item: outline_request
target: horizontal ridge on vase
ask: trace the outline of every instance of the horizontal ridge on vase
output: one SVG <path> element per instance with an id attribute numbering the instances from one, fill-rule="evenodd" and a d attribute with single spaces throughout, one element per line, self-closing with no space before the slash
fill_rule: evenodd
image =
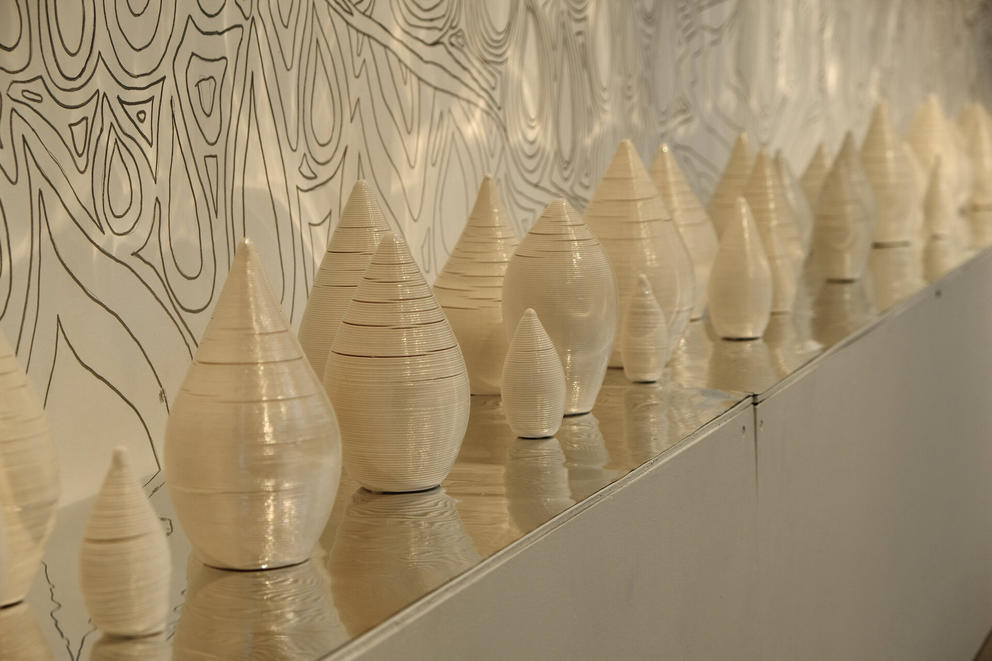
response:
<path id="1" fill-rule="evenodd" d="M 354 185 L 336 226 L 328 241 L 326 251 L 314 277 L 314 281 L 299 328 L 299 339 L 305 353 L 318 377 L 322 376 L 327 356 L 343 316 L 382 236 L 389 228 L 372 191 L 364 180 L 358 180 Z"/>
<path id="2" fill-rule="evenodd" d="M 672 150 L 666 143 L 662 143 L 658 149 L 651 167 L 650 174 L 682 237 L 694 266 L 694 299 L 690 320 L 702 318 L 706 305 L 706 295 L 710 269 L 718 247 L 717 233 L 706 210 L 689 184 Z"/>
<path id="3" fill-rule="evenodd" d="M 369 490 L 379 492 L 408 492 L 424 490 L 441 484 L 453 465 L 467 427 L 470 407 L 470 391 L 467 370 L 459 344 L 444 313 L 403 239 L 389 232 L 382 239 L 343 319 L 325 367 L 324 382 L 338 417 L 342 437 L 344 465 L 350 477 Z"/>
<path id="4" fill-rule="evenodd" d="M 666 321 L 663 313 L 655 298 L 647 277 L 642 274 L 638 278 L 637 288 L 629 300 L 623 314 L 621 329 L 621 350 L 624 358 L 623 365 L 624 373 L 628 380 L 640 383 L 656 382 L 661 379 L 669 352 L 669 341 Z"/>
<path id="5" fill-rule="evenodd" d="M 565 409 L 566 384 L 564 371 L 556 349 L 534 310 L 528 308 L 521 317 L 514 332 L 506 354 L 502 376 L 503 382 L 502 403 L 508 425 L 518 437 L 529 438 L 551 437 L 557 432 L 561 424 Z"/>
<path id="6" fill-rule="evenodd" d="M 740 132 L 731 150 L 728 160 L 707 207 L 708 214 L 715 227 L 718 236 L 722 236 L 723 229 L 727 223 L 736 220 L 736 198 L 742 195 L 745 186 L 753 165 L 754 158 L 747 132 Z"/>
<path id="7" fill-rule="evenodd" d="M 814 209 L 831 166 L 824 144 L 820 142 L 810 159 L 801 178 L 801 186 L 810 204 Z"/>
<path id="8" fill-rule="evenodd" d="M 600 241 L 566 200 L 559 198 L 552 201 L 521 241 L 507 269 L 504 281 L 503 306 L 504 325 L 508 336 L 512 336 L 519 320 L 527 308 L 534 309 L 558 352 L 566 377 L 566 416 L 591 411 L 603 381 L 616 336 L 618 321 L 618 293 L 616 276 Z"/>
<path id="9" fill-rule="evenodd" d="M 869 217 L 870 210 L 865 204 L 858 186 L 850 170 L 849 160 L 838 155 L 825 182 L 817 203 L 812 256 L 817 273 L 828 280 L 847 281 L 860 279 L 865 271 L 871 247 L 874 227 Z"/>
<path id="10" fill-rule="evenodd" d="M 503 364 L 507 343 L 502 317 L 502 288 L 505 271 L 519 240 L 500 196 L 497 184 L 490 175 L 486 175 L 481 184 L 475 203 L 459 239 L 434 283 L 434 292 L 458 340 L 468 371 L 471 393 L 475 395 L 499 394 Z"/>
<path id="11" fill-rule="evenodd" d="M 878 214 L 873 240 L 876 245 L 904 244 L 913 242 L 918 233 L 922 217 L 920 207 L 916 203 L 914 175 L 911 164 L 907 162 L 900 137 L 895 129 L 887 102 L 881 99 L 876 106 L 861 151 L 861 159 L 863 168 L 874 191 Z"/>
<path id="12" fill-rule="evenodd" d="M 192 363 L 174 403 L 166 431 L 165 462 L 168 489 L 181 524 L 194 549 L 195 556 L 210 566 L 233 569 L 264 569 L 296 564 L 308 559 L 332 509 L 340 473 L 340 442 L 334 412 L 322 385 L 306 357 L 265 277 L 264 269 L 254 245 L 246 238 L 235 253 L 232 265 Z"/>
<path id="13" fill-rule="evenodd" d="M 0 331 L 0 502 L 6 547 L 6 562 L 0 567 L 1 579 L 0 606 L 8 606 L 24 599 L 41 565 L 46 545 L 54 527 L 60 492 L 59 467 L 56 451 L 42 403 L 4 335 Z"/>
<path id="14" fill-rule="evenodd" d="M 93 624 L 104 633 L 120 636 L 144 636 L 164 631 L 169 611 L 169 598 L 171 563 L 166 536 L 158 516 L 131 470 L 127 451 L 121 446 L 114 450 L 111 466 L 92 506 L 84 532 L 80 560 L 80 588 Z"/>
<path id="15" fill-rule="evenodd" d="M 792 211 L 796 226 L 798 231 L 804 259 L 808 256 L 812 245 L 812 234 L 814 217 L 811 202 L 793 173 L 781 150 L 776 150 L 774 161 L 780 180 L 783 186 L 786 198 Z"/>
<path id="16" fill-rule="evenodd" d="M 729 339 L 754 339 L 762 336 L 771 316 L 773 292 L 772 274 L 760 235 L 746 200 L 742 196 L 738 200 L 736 221 L 728 225 L 720 240 L 720 246 L 714 263 L 709 286 L 709 320 L 718 337 Z"/>

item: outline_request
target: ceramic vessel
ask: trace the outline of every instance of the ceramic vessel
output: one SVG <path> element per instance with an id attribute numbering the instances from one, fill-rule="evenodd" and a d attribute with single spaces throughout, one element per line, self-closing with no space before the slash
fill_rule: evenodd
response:
<path id="1" fill-rule="evenodd" d="M 851 281 L 823 281 L 814 294 L 812 327 L 814 339 L 827 348 L 845 339 L 857 330 L 864 327 L 875 313 L 875 307 L 870 293 L 867 278 Z"/>
<path id="2" fill-rule="evenodd" d="M 80 558 L 80 588 L 93 624 L 105 633 L 121 636 L 143 636 L 164 631 L 169 609 L 169 594 L 171 565 L 166 536 L 158 517 L 131 470 L 127 453 L 123 446 L 114 450 L 112 464 L 96 497 L 85 528 Z"/>
<path id="3" fill-rule="evenodd" d="M 172 658 L 170 641 L 163 632 L 155 635 L 144 636 L 137 638 L 108 635 L 103 635 L 94 643 L 89 656 L 89 661 L 170 661 Z"/>
<path id="4" fill-rule="evenodd" d="M 691 319 L 702 318 L 706 305 L 706 294 L 711 266 L 718 247 L 717 234 L 708 214 L 688 182 L 673 152 L 667 144 L 663 143 L 656 152 L 650 174 L 683 239 L 694 266 L 694 297 Z"/>
<path id="5" fill-rule="evenodd" d="M 736 198 L 742 195 L 752 168 L 754 157 L 747 134 L 742 132 L 738 136 L 733 146 L 726 166 L 709 202 L 707 209 L 719 237 L 721 236 L 726 225 L 736 222 L 737 217 Z"/>
<path id="6" fill-rule="evenodd" d="M 649 280 L 643 274 L 638 277 L 637 287 L 624 312 L 621 327 L 621 347 L 625 377 L 634 382 L 655 382 L 660 380 L 669 356 L 669 343 L 667 327 L 664 315 L 654 296 Z"/>
<path id="7" fill-rule="evenodd" d="M 409 492 L 439 486 L 453 465 L 467 427 L 470 405 L 470 390 L 465 362 L 451 326 L 403 240 L 388 232 L 382 239 L 346 313 L 329 356 L 323 379 L 339 420 L 342 434 L 344 465 L 349 475 L 368 490 L 384 492 Z"/>
<path id="8" fill-rule="evenodd" d="M 801 179 L 801 185 L 811 206 L 815 207 L 823 185 L 829 172 L 831 164 L 826 152 L 824 144 L 820 142 L 810 159 L 804 172 Z"/>
<path id="9" fill-rule="evenodd" d="M 930 282 L 935 281 L 959 264 L 963 257 L 963 252 L 955 227 L 956 218 L 952 200 L 942 173 L 943 161 L 938 155 L 934 161 L 923 206 L 926 237 L 922 256 L 924 277 Z"/>
<path id="10" fill-rule="evenodd" d="M 811 204 L 799 182 L 793 173 L 781 150 L 776 150 L 774 162 L 790 209 L 794 219 L 803 253 L 803 259 L 808 256 L 811 248 L 814 216 Z"/>
<path id="11" fill-rule="evenodd" d="M 954 208 L 962 208 L 966 203 L 971 191 L 971 182 L 966 160 L 955 141 L 939 99 L 935 94 L 930 94 L 919 107 L 907 131 L 907 140 L 917 156 L 925 172 L 930 172 L 936 157 L 940 157 L 943 163 L 942 173 Z"/>
<path id="12" fill-rule="evenodd" d="M 759 233 L 772 276 L 772 313 L 786 312 L 792 309 L 796 293 L 797 276 L 804 260 L 804 254 L 795 220 L 773 161 L 765 150 L 761 148 L 743 193 Z"/>
<path id="13" fill-rule="evenodd" d="M 825 182 L 817 204 L 812 258 L 818 275 L 829 280 L 857 280 L 863 276 L 871 246 L 874 229 L 869 216 L 870 210 L 865 204 L 857 183 L 851 172 L 848 159 L 838 156 Z"/>
<path id="14" fill-rule="evenodd" d="M 55 658 L 42 631 L 36 613 L 25 603 L 18 603 L 7 607 L 0 609 L 0 658 L 12 661 L 53 661 Z"/>
<path id="15" fill-rule="evenodd" d="M 854 186 L 856 194 L 866 211 L 868 222 L 871 228 L 873 238 L 878 222 L 878 206 L 873 188 L 863 166 L 859 151 L 852 132 L 848 131 L 835 160 L 841 160 L 845 161 L 848 177 Z"/>
<path id="16" fill-rule="evenodd" d="M 0 569 L 3 573 L 0 606 L 7 606 L 22 600 L 26 595 L 40 567 L 46 544 L 55 524 L 56 510 L 60 494 L 59 469 L 55 448 L 40 400 L 5 337 L 0 332 L 0 498 L 8 561 Z"/>
<path id="17" fill-rule="evenodd" d="M 983 107 L 978 102 L 967 105 L 961 116 L 961 130 L 965 137 L 973 175 L 973 184 L 965 213 L 974 245 L 979 248 L 992 244 L 992 140 L 988 117 Z"/>
<path id="18" fill-rule="evenodd" d="M 553 436 L 559 428 L 564 414 L 566 386 L 565 375 L 555 347 L 533 309 L 528 308 L 521 317 L 514 332 L 504 365 L 502 402 L 508 424 L 518 437 L 529 438 L 541 438 Z"/>
<path id="19" fill-rule="evenodd" d="M 715 258 L 709 286 L 709 318 L 715 332 L 722 338 L 737 339 L 751 339 L 761 337 L 768 323 L 772 307 L 773 289 L 772 274 L 756 224 L 746 201 L 742 196 L 738 201 L 736 222 L 729 224 L 721 237 L 719 250 Z"/>
<path id="20" fill-rule="evenodd" d="M 299 328 L 299 340 L 311 365 L 318 376 L 322 376 L 327 356 L 344 314 L 382 236 L 389 228 L 372 191 L 364 180 L 358 180 L 353 187 L 338 223 L 328 242 L 326 251 L 314 278 L 314 283 Z"/>
<path id="21" fill-rule="evenodd" d="M 689 321 L 694 303 L 694 266 L 682 238 L 656 188 L 631 142 L 625 139 L 620 144 L 612 161 L 587 208 L 585 215 L 589 228 L 598 238 L 612 265 L 619 288 L 619 310 L 623 309 L 634 290 L 639 273 L 644 273 L 650 279 L 658 301 L 670 322 L 671 335 L 677 342 Z M 621 367 L 620 347 L 615 345 L 608 364 L 613 367 Z"/>
<path id="22" fill-rule="evenodd" d="M 922 272 L 919 247 L 913 244 L 901 244 L 872 248 L 868 265 L 874 290 L 874 295 L 879 311 L 883 312 L 919 290 L 925 284 Z"/>
<path id="23" fill-rule="evenodd" d="M 887 102 L 883 100 L 876 105 L 861 152 L 861 163 L 874 192 L 878 216 L 873 238 L 876 245 L 910 244 L 917 236 L 922 218 L 920 208 L 916 201 L 914 176 L 911 164 L 906 161 L 901 140 L 893 124 Z"/>
<path id="24" fill-rule="evenodd" d="M 274 568 L 307 560 L 331 511 L 340 473 L 340 441 L 335 416 L 323 387 L 306 358 L 267 281 L 255 247 L 246 239 L 236 252 L 232 266 L 193 361 L 173 405 L 165 436 L 165 465 L 168 488 L 179 519 L 199 559 L 212 566 L 235 569 Z"/>
<path id="25" fill-rule="evenodd" d="M 550 204 L 521 242 L 507 269 L 504 282 L 503 315 L 507 335 L 511 336 L 525 310 L 533 307 L 558 352 L 566 377 L 566 415 L 584 413 L 591 410 L 602 383 L 614 342 L 618 320 L 618 295 L 615 275 L 601 244 L 575 211 L 564 199 L 557 199 Z"/>
<path id="26" fill-rule="evenodd" d="M 483 180 L 472 211 L 458 241 L 434 284 L 434 292 L 458 340 L 468 370 L 471 393 L 475 395 L 499 394 L 501 375 L 507 344 L 502 317 L 502 289 L 505 270 L 519 241 L 493 178 L 487 175 Z"/>

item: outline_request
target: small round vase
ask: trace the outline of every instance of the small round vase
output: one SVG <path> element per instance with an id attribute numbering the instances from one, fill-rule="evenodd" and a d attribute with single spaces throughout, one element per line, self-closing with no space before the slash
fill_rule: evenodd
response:
<path id="1" fill-rule="evenodd" d="M 565 375 L 555 347 L 533 309 L 528 308 L 521 317 L 514 332 L 504 364 L 502 401 L 507 423 L 518 437 L 529 438 L 541 438 L 553 436 L 559 429 L 564 414 L 566 386 Z"/>
<path id="2" fill-rule="evenodd" d="M 511 337 L 526 308 L 534 309 L 558 352 L 566 377 L 566 415 L 585 413 L 591 410 L 603 381 L 614 342 L 618 321 L 618 294 L 616 277 L 600 242 L 564 198 L 552 202 L 522 240 L 507 269 L 504 281 L 503 316 L 507 335 Z"/>
<path id="3" fill-rule="evenodd" d="M 434 284 L 434 292 L 459 342 L 468 371 L 472 395 L 499 394 L 501 375 L 507 342 L 502 316 L 502 290 L 505 271 L 519 240 L 500 197 L 498 188 L 492 177 L 487 175 L 483 180 L 472 211 L 458 241 Z"/>
<path id="4" fill-rule="evenodd" d="M 803 258 L 807 257 L 811 249 L 814 216 L 810 202 L 788 164 L 781 150 L 775 152 L 774 162 L 781 182 L 799 234 L 800 243 L 803 251 Z"/>
<path id="5" fill-rule="evenodd" d="M 735 221 L 737 216 L 736 199 L 742 195 L 752 168 L 754 158 L 747 134 L 740 133 L 733 146 L 726 166 L 709 202 L 707 209 L 718 235 L 722 236 L 725 226 Z"/>
<path id="6" fill-rule="evenodd" d="M 173 407 L 165 435 L 165 465 L 168 489 L 179 519 L 199 559 L 211 566 L 234 569 L 264 569 L 296 564 L 308 558 L 331 512 L 340 474 L 340 442 L 335 415 L 323 387 L 306 358 L 267 281 L 256 248 L 246 239 L 236 252 L 230 272 Z"/>
<path id="7" fill-rule="evenodd" d="M 323 379 L 340 422 L 345 470 L 363 487 L 376 492 L 406 492 L 422 490 L 439 485 L 451 469 L 466 431 L 470 408 L 470 390 L 465 362 L 451 326 L 403 240 L 388 232 L 382 239 L 346 313 L 328 358 Z"/>
<path id="8" fill-rule="evenodd" d="M 738 200 L 736 222 L 729 224 L 721 237 L 720 244 L 711 275 L 709 287 L 710 321 L 715 331 L 720 337 L 728 339 L 752 339 L 761 337 L 769 321 L 771 313 L 773 293 L 772 275 L 758 229 L 745 199 L 741 196 Z"/>
<path id="9" fill-rule="evenodd" d="M 901 139 L 895 130 L 887 103 L 883 100 L 876 105 L 861 152 L 863 168 L 872 186 L 877 204 L 878 220 L 874 234 L 874 244 L 879 245 L 910 244 L 917 236 L 922 216 L 914 194 L 915 183 L 911 165 L 906 161 Z"/>
<path id="10" fill-rule="evenodd" d="M 55 524 L 56 510 L 60 495 L 59 466 L 54 444 L 41 402 L 5 337 L 0 332 L 0 510 L 2 514 L 7 560 L 0 567 L 1 579 L 0 606 L 8 606 L 24 599 L 41 565 L 44 550 Z"/>
<path id="11" fill-rule="evenodd" d="M 338 223 L 328 242 L 326 251 L 314 278 L 314 283 L 299 327 L 299 339 L 305 353 L 318 377 L 322 376 L 327 356 L 344 314 L 382 236 L 389 228 L 372 192 L 365 180 L 358 180 L 353 187 Z"/>
<path id="12" fill-rule="evenodd" d="M 164 631 L 169 609 L 169 596 L 171 565 L 166 535 L 159 519 L 131 470 L 126 449 L 119 447 L 114 451 L 112 464 L 96 497 L 85 528 L 80 558 L 80 588 L 93 624 L 105 633 L 120 636 L 144 636 Z"/>
<path id="13" fill-rule="evenodd" d="M 637 288 L 624 311 L 621 328 L 621 349 L 623 356 L 623 367 L 625 375 L 630 381 L 642 383 L 656 382 L 660 380 L 669 356 L 669 341 L 665 317 L 653 294 L 650 283 L 644 274 L 639 276 Z"/>
<path id="14" fill-rule="evenodd" d="M 820 142 L 810 159 L 804 172 L 801 179 L 801 185 L 811 206 L 815 207 L 824 183 L 829 172 L 831 165 L 824 144 Z"/>
<path id="15" fill-rule="evenodd" d="M 817 203 L 812 257 L 819 275 L 829 280 L 847 281 L 860 279 L 865 271 L 871 247 L 874 228 L 860 190 L 850 170 L 848 160 L 838 155 L 824 185 Z"/>
<path id="16" fill-rule="evenodd" d="M 647 275 L 670 324 L 673 341 L 679 340 L 689 321 L 694 303 L 694 266 L 681 235 L 631 142 L 625 139 L 620 144 L 614 157 L 586 210 L 585 217 L 590 230 L 598 237 L 616 275 L 620 296 L 619 309 L 623 309 L 635 289 L 639 273 Z M 615 346 L 610 358 L 610 367 L 621 367 L 620 346 Z"/>
<path id="17" fill-rule="evenodd" d="M 657 150 L 650 173 L 683 239 L 694 266 L 694 298 L 691 320 L 702 318 L 706 305 L 706 294 L 710 271 L 718 246 L 717 234 L 708 214 L 688 182 L 673 152 L 664 142 Z"/>

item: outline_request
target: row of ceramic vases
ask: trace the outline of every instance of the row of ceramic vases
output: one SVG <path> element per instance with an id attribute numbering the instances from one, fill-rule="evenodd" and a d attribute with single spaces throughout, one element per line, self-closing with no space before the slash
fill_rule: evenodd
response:
<path id="1" fill-rule="evenodd" d="M 722 338 L 760 338 L 772 313 L 790 311 L 804 262 L 822 279 L 855 280 L 863 275 L 872 244 L 918 244 L 924 251 L 956 251 L 971 241 L 984 245 L 992 236 L 992 156 L 987 116 L 981 105 L 968 106 L 962 115 L 968 150 L 933 97 L 919 109 L 906 142 L 897 135 L 884 102 L 877 107 L 860 155 L 849 133 L 831 165 L 819 148 L 799 184 L 780 155 L 751 154 L 745 135 L 738 139 L 708 210 L 699 203 L 668 146 L 661 146 L 649 173 L 629 141 L 622 142 L 582 218 L 564 199 L 554 200 L 519 242 L 492 178 L 485 178 L 465 229 L 432 289 L 402 239 L 390 231 L 368 186 L 358 181 L 328 243 L 297 338 L 268 284 L 254 247 L 246 240 L 239 250 L 169 418 L 165 447 L 166 480 L 178 517 L 200 561 L 224 569 L 267 569 L 306 561 L 332 509 L 341 469 L 371 491 L 410 492 L 440 485 L 453 465 L 468 423 L 470 393 L 501 393 L 510 427 L 522 437 L 554 435 L 563 416 L 591 411 L 608 365 L 622 366 L 631 381 L 656 381 L 689 320 L 708 310 L 712 326 Z M 109 634 L 141 635 L 163 627 L 170 564 L 161 525 L 118 451 L 86 526 L 81 569 L 83 593 L 94 623 Z M 0 535 L 0 606 L 21 601 L 38 569 L 59 496 L 58 467 L 42 407 L 6 341 L 0 345 L 0 501 L 5 509 Z"/>

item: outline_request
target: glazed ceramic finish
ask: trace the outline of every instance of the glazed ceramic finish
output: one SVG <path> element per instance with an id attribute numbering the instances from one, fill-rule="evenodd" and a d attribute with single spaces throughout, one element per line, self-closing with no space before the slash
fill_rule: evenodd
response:
<path id="1" fill-rule="evenodd" d="M 650 279 L 658 300 L 669 320 L 673 338 L 679 339 L 689 321 L 694 304 L 694 265 L 680 233 L 633 145 L 628 139 L 620 144 L 584 215 L 589 228 L 598 237 L 616 275 L 620 297 L 618 310 L 622 310 L 635 289 L 639 273 L 644 273 Z M 615 345 L 608 364 L 613 367 L 621 366 L 620 347 Z"/>
<path id="2" fill-rule="evenodd" d="M 761 337 L 768 323 L 772 309 L 773 289 L 772 274 L 758 230 L 745 198 L 739 197 L 737 205 L 737 217 L 735 222 L 728 225 L 721 237 L 719 249 L 714 263 L 709 286 L 709 318 L 715 332 L 722 338 L 735 339 L 751 339 Z"/>
<path id="3" fill-rule="evenodd" d="M 26 603 L 17 604 L 0 609 L 0 655 L 4 660 L 17 661 L 51 661 L 55 659 L 51 652 L 34 611 Z"/>
<path id="4" fill-rule="evenodd" d="M 337 225 L 327 244 L 326 251 L 314 278 L 314 283 L 299 327 L 299 340 L 311 365 L 318 376 L 322 376 L 328 353 L 346 310 L 382 236 L 389 228 L 372 191 L 364 180 L 358 180 L 354 185 Z"/>
<path id="5" fill-rule="evenodd" d="M 872 242 L 874 228 L 856 179 L 852 175 L 849 160 L 838 156 L 825 182 L 817 204 L 812 257 L 817 274 L 829 280 L 847 281 L 861 278 L 865 270 Z"/>
<path id="6" fill-rule="evenodd" d="M 505 271 L 519 241 L 493 178 L 487 175 L 483 179 L 472 211 L 456 245 L 434 284 L 434 292 L 450 323 L 461 348 L 467 366 L 472 395 L 499 394 L 501 373 L 508 343 L 502 319 L 502 290 Z"/>
<path id="7" fill-rule="evenodd" d="M 844 139 L 835 161 L 840 160 L 845 161 L 849 179 L 855 187 L 856 193 L 866 211 L 868 221 L 872 230 L 872 238 L 878 223 L 878 205 L 872 185 L 863 166 L 859 149 L 852 132 L 848 131 L 845 135 Z"/>
<path id="8" fill-rule="evenodd" d="M 923 205 L 925 231 L 926 235 L 922 256 L 924 276 L 930 283 L 938 279 L 961 262 L 964 256 L 956 225 L 958 221 L 954 206 L 942 172 L 943 162 L 941 157 L 937 156 L 934 161 Z"/>
<path id="9" fill-rule="evenodd" d="M 502 401 L 508 425 L 519 438 L 541 438 L 553 436 L 558 430 L 561 424 L 565 408 L 566 383 L 564 370 L 554 345 L 533 309 L 528 308 L 520 318 L 507 351 L 502 374 L 503 384 Z"/>
<path id="10" fill-rule="evenodd" d="M 911 165 L 906 159 L 902 140 L 895 129 L 887 102 L 881 99 L 876 106 L 861 151 L 861 161 L 865 173 L 873 189 L 877 207 L 878 217 L 874 233 L 874 244 L 881 245 L 906 244 L 913 242 L 918 233 L 922 218 L 921 210 L 916 197 L 916 183 Z"/>
<path id="11" fill-rule="evenodd" d="M 178 516 L 198 558 L 212 566 L 236 569 L 274 568 L 306 561 L 331 511 L 340 473 L 340 442 L 335 415 L 323 387 L 309 363 L 265 277 L 254 246 L 246 239 L 238 250 L 196 354 L 174 403 L 166 432 L 165 461 L 168 488 Z"/>
<path id="12" fill-rule="evenodd" d="M 111 466 L 92 507 L 84 533 L 80 558 L 80 588 L 93 624 L 105 633 L 121 636 L 143 636 L 164 631 L 169 609 L 169 595 L 171 564 L 165 532 L 157 515 L 132 472 L 126 450 L 120 446 L 114 452 Z"/>
<path id="13" fill-rule="evenodd" d="M 776 150 L 775 155 L 775 166 L 798 231 L 804 259 L 808 256 L 812 245 L 812 237 L 814 216 L 810 201 L 791 169 L 781 150 Z"/>
<path id="14" fill-rule="evenodd" d="M 930 94 L 919 106 L 907 131 L 907 140 L 917 156 L 925 172 L 932 170 L 935 158 L 940 157 L 943 163 L 942 175 L 955 208 L 964 207 L 971 193 L 971 179 L 970 166 L 967 162 L 967 156 L 961 153 L 939 99 L 935 94 Z"/>
<path id="15" fill-rule="evenodd" d="M 992 244 L 992 136 L 989 118 L 983 106 L 977 103 L 967 104 L 961 115 L 959 123 L 967 145 L 973 176 L 973 183 L 969 200 L 965 212 L 974 245 L 979 248 Z"/>
<path id="16" fill-rule="evenodd" d="M 817 146 L 806 167 L 801 179 L 801 185 L 811 205 L 814 209 L 831 166 L 824 144 L 821 142 Z"/>
<path id="17" fill-rule="evenodd" d="M 666 321 L 663 312 L 657 302 L 647 277 L 642 274 L 638 279 L 637 287 L 624 310 L 621 327 L 621 349 L 623 356 L 623 367 L 626 378 L 634 382 L 655 382 L 661 379 L 664 367 L 669 357 L 669 341 Z"/>
<path id="18" fill-rule="evenodd" d="M 728 160 L 707 207 L 709 216 L 715 227 L 717 234 L 721 237 L 725 226 L 730 223 L 736 221 L 737 212 L 736 205 L 736 198 L 742 195 L 753 165 L 754 157 L 747 134 L 743 131 L 738 136 L 731 150 Z"/>
<path id="19" fill-rule="evenodd" d="M 792 309 L 796 293 L 797 276 L 804 259 L 804 251 L 802 247 L 796 222 L 774 163 L 765 149 L 760 149 L 743 193 L 758 229 L 772 276 L 772 312 L 786 312 Z"/>
<path id="20" fill-rule="evenodd" d="M 618 299 L 617 280 L 603 247 L 578 214 L 564 199 L 555 199 L 545 210 L 522 240 L 507 269 L 504 282 L 503 315 L 507 335 L 512 336 L 521 317 L 527 308 L 534 309 L 558 352 L 566 377 L 566 415 L 589 412 L 594 404 L 605 374 L 616 336 L 618 321 Z"/>
<path id="21" fill-rule="evenodd" d="M 691 320 L 702 318 L 706 305 L 706 295 L 710 271 L 718 246 L 717 234 L 708 214 L 690 185 L 672 150 L 667 143 L 662 143 L 658 149 L 651 167 L 650 174 L 683 239 L 694 266 L 694 298 Z"/>
<path id="22" fill-rule="evenodd" d="M 466 429 L 470 407 L 470 390 L 466 366 L 457 340 L 448 320 L 404 241 L 389 232 L 382 239 L 346 313 L 328 358 L 323 379 L 340 422 L 345 470 L 366 489 L 382 492 L 405 492 L 422 490 L 439 485 L 448 473 L 456 457 Z"/>
<path id="23" fill-rule="evenodd" d="M 0 566 L 2 589 L 0 607 L 16 603 L 25 597 L 40 567 L 46 544 L 55 524 L 56 510 L 60 494 L 58 458 L 41 402 L 5 336 L 0 332 L 0 498 L 6 547 L 6 562 Z"/>

